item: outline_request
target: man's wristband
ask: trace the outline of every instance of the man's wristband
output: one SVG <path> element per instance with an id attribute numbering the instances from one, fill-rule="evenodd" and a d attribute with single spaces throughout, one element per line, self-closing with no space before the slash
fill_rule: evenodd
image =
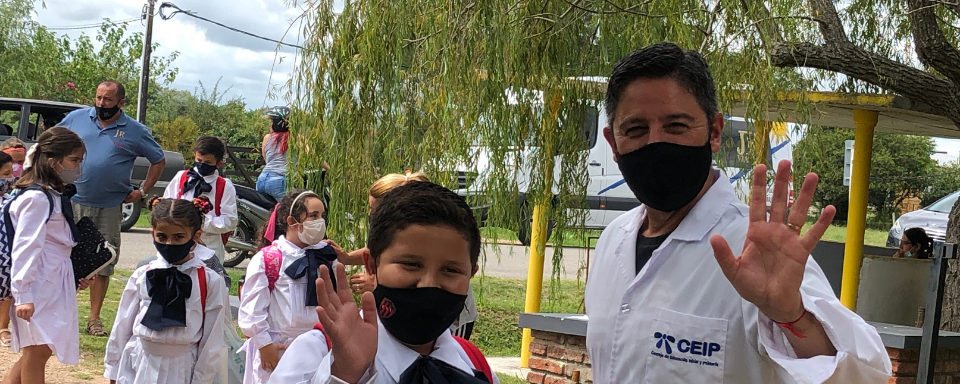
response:
<path id="1" fill-rule="evenodd" d="M 793 321 L 786 323 L 782 323 L 771 319 L 774 323 L 783 328 L 791 332 L 795 337 L 802 339 L 807 337 L 798 331 L 794 326 L 794 325 L 806 316 L 808 312 L 804 310 L 800 317 Z"/>

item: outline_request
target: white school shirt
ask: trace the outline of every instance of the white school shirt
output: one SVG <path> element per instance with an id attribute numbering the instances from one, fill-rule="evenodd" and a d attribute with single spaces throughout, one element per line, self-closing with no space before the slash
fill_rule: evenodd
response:
<path id="1" fill-rule="evenodd" d="M 256 350 L 272 343 L 287 346 L 298 336 L 311 330 L 318 320 L 315 306 L 305 306 L 307 284 L 315 284 L 305 277 L 294 280 L 284 272 L 292 263 L 306 255 L 306 251 L 287 241 L 282 234 L 273 244 L 277 245 L 283 256 L 278 278 L 272 291 L 268 287 L 268 280 L 264 268 L 263 251 L 258 252 L 248 263 L 238 316 L 238 325 L 249 339 L 244 347 Z M 307 249 L 326 247 L 324 242 Z"/>
<path id="2" fill-rule="evenodd" d="M 290 346 L 272 374 L 267 384 L 345 384 L 347 383 L 332 375 L 330 371 L 334 357 L 329 351 L 324 335 L 319 331 L 313 330 L 298 337 Z M 378 347 L 374 363 L 356 384 L 397 384 L 403 372 L 419 358 L 419 353 L 407 347 L 394 338 L 383 326 L 378 320 Z M 445 331 L 437 340 L 431 356 L 467 373 L 473 374 L 475 368 L 469 357 L 460 345 L 452 336 L 449 331 Z M 499 380 L 494 373 L 493 384 L 500 384 Z"/>
<path id="3" fill-rule="evenodd" d="M 820 320 L 838 355 L 799 359 L 780 328 L 737 293 L 720 269 L 709 241 L 710 235 L 719 234 L 726 239 L 735 255 L 741 253 L 748 225 L 748 207 L 737 199 L 731 186 L 713 170 L 714 184 L 636 275 L 636 238 L 646 213 L 646 206 L 638 207 L 613 221 L 600 236 L 586 286 L 585 301 L 588 324 L 586 341 L 596 383 L 725 383 L 729 384 L 822 383 L 886 383 L 891 374 L 891 362 L 877 331 L 839 302 L 820 268 L 812 258 L 808 259 L 801 288 L 802 301 L 806 310 Z"/>
<path id="4" fill-rule="evenodd" d="M 159 255 L 147 265 L 137 269 L 129 279 L 120 299 L 117 313 L 107 346 L 104 361 L 104 377 L 115 381 L 122 369 L 119 365 L 123 353 L 127 352 L 128 343 L 135 338 L 154 343 L 188 346 L 199 342 L 196 365 L 192 375 L 192 383 L 212 383 L 219 369 L 224 345 L 224 318 L 226 310 L 224 303 L 228 302 L 228 292 L 221 276 L 215 271 L 205 267 L 207 297 L 205 310 L 201 304 L 198 276 L 199 268 L 204 267 L 203 257 L 210 257 L 212 251 L 198 244 L 191 254 L 195 257 L 181 265 L 172 265 Z M 159 332 L 140 324 L 150 305 L 151 301 L 147 288 L 146 272 L 150 269 L 162 269 L 174 267 L 191 277 L 193 284 L 190 297 L 186 298 L 186 327 L 167 327 Z"/>
<path id="5" fill-rule="evenodd" d="M 237 227 L 239 221 L 237 209 L 236 191 L 235 187 L 230 179 L 225 178 L 225 185 L 220 207 L 220 215 L 218 216 L 215 209 L 206 214 L 202 228 L 201 241 L 209 248 L 213 250 L 220 261 L 224 261 L 225 250 L 221 235 L 225 233 L 233 233 Z M 194 189 L 184 190 L 181 198 L 179 195 L 182 179 L 187 171 L 185 170 L 177 173 L 168 185 L 164 192 L 164 198 L 180 198 L 190 200 L 194 199 Z M 216 171 L 214 173 L 202 178 L 212 187 L 211 191 L 204 194 L 210 201 L 212 205 L 216 205 L 217 181 L 220 172 Z"/>

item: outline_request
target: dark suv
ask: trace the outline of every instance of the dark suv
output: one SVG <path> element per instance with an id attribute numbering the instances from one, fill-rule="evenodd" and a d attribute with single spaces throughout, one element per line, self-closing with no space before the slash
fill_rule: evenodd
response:
<path id="1" fill-rule="evenodd" d="M 41 123 L 44 119 L 60 121 L 68 113 L 77 109 L 88 108 L 89 106 L 77 104 L 40 100 L 5 98 L 0 97 L 0 142 L 12 137 L 20 138 L 29 147 L 35 143 L 40 131 Z M 184 168 L 184 162 L 183 155 L 177 152 L 165 151 L 167 163 L 157 184 L 146 194 L 162 196 L 165 188 L 176 173 Z M 122 206 L 123 217 L 121 228 L 125 231 L 131 228 L 137 221 L 143 207 L 143 201 L 133 202 Z M 138 157 L 135 162 L 131 177 L 131 181 L 134 186 L 138 186 L 143 182 L 150 164 L 146 158 Z"/>

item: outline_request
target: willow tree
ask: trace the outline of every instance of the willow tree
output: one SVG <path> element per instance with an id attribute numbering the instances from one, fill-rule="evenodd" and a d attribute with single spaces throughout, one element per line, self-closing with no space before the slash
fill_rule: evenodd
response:
<path id="1" fill-rule="evenodd" d="M 472 199 L 473 205 L 490 205 L 486 225 L 514 229 L 528 224 L 529 205 L 518 204 L 521 190 L 527 189 L 527 201 L 586 207 L 584 198 L 587 181 L 585 138 L 580 120 L 584 106 L 599 106 L 606 85 L 602 82 L 618 59 L 639 47 L 666 40 L 702 52 L 711 65 L 722 110 L 729 110 L 734 102 L 745 104 L 748 118 L 771 119 L 766 113 L 777 91 L 813 87 L 821 76 L 804 76 L 799 70 L 776 67 L 768 54 L 778 41 L 816 41 L 816 31 L 800 0 L 781 0 L 769 3 L 705 1 L 541 0 L 419 0 L 415 1 L 347 0 L 336 10 L 332 0 L 320 0 L 301 4 L 306 10 L 303 21 L 304 50 L 298 55 L 295 75 L 289 84 L 291 103 L 297 106 L 292 152 L 299 160 L 293 165 L 292 180 L 326 160 L 332 165 L 328 179 L 333 190 L 330 231 L 343 241 L 364 239 L 367 188 L 381 174 L 421 169 L 448 187 L 456 187 L 456 170 L 476 165 L 480 147 L 485 148 L 490 168 L 483 169 L 476 186 L 483 194 Z M 551 209 L 548 215 L 555 224 L 554 240 L 571 235 L 567 229 L 584 221 L 583 210 Z M 529 174 L 529 187 L 517 186 L 520 173 Z M 553 272 L 558 275 L 562 250 L 553 259 Z M 600 136 L 597 145 L 606 145 Z"/>

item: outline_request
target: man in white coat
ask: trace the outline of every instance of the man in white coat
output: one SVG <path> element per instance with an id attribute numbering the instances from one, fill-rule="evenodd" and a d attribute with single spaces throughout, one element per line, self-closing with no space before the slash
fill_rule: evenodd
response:
<path id="1" fill-rule="evenodd" d="M 766 167 L 757 165 L 749 208 L 737 199 L 731 186 L 712 165 L 712 155 L 719 151 L 724 116 L 718 112 L 715 87 L 706 62 L 699 54 L 666 42 L 636 50 L 618 63 L 610 77 L 604 106 L 609 120 L 603 134 L 613 150 L 625 181 L 643 205 L 617 218 L 602 232 L 584 295 L 588 320 L 587 342 L 595 383 L 759 383 L 885 383 L 891 375 L 891 362 L 876 330 L 839 303 L 820 268 L 809 255 L 831 222 L 836 208 L 827 206 L 807 234 L 800 236 L 818 179 L 815 174 L 807 174 L 793 210 L 787 213 L 787 191 L 791 165 L 786 161 L 779 163 L 769 215 L 766 211 Z"/>

